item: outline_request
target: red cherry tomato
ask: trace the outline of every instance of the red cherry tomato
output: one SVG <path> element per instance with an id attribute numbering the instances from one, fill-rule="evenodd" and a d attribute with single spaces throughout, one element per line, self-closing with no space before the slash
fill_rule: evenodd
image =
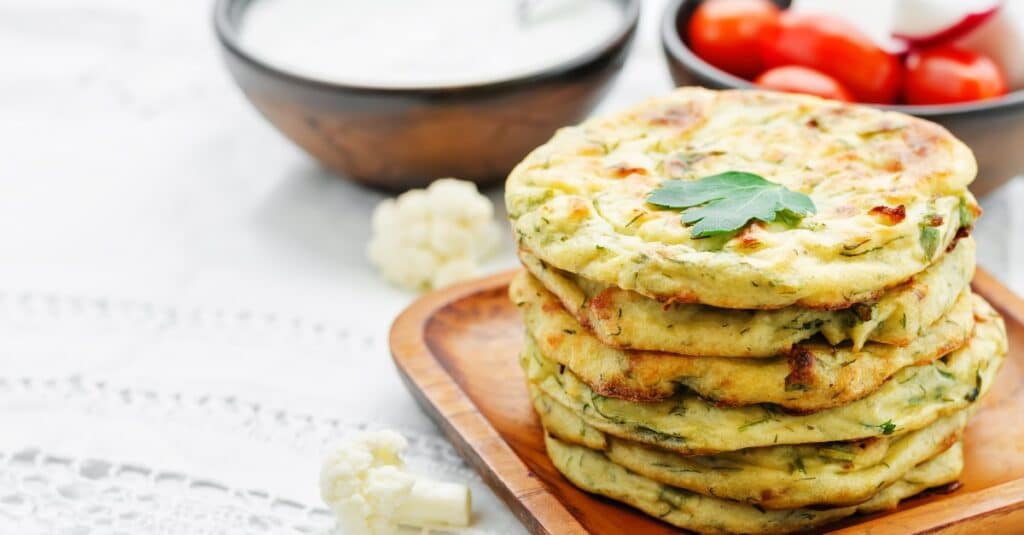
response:
<path id="1" fill-rule="evenodd" d="M 798 65 L 812 68 L 834 77 L 853 94 L 858 101 L 873 103 L 891 103 L 895 101 L 901 87 L 902 65 L 897 57 L 879 48 L 872 40 L 846 21 L 832 16 L 818 13 L 786 11 L 779 16 L 776 23 L 762 32 L 759 47 L 765 66 L 769 68 L 788 65 Z"/>
<path id="2" fill-rule="evenodd" d="M 990 58 L 982 54 L 947 46 L 914 52 L 907 58 L 907 70 L 904 93 L 908 103 L 917 105 L 944 104 L 979 100 L 997 97 L 1006 93 L 1008 89 L 1005 75 L 997 64 Z"/>
<path id="3" fill-rule="evenodd" d="M 848 102 L 853 101 L 853 96 L 844 86 L 832 77 L 814 69 L 798 66 L 785 66 L 771 69 L 760 75 L 754 82 L 758 86 L 777 91 L 811 94 L 824 98 Z"/>
<path id="4" fill-rule="evenodd" d="M 779 8 L 769 0 L 707 0 L 701 2 L 690 19 L 688 28 L 689 44 L 696 54 L 709 63 L 729 73 L 749 79 L 757 75 L 763 68 L 760 57 L 756 52 L 759 35 L 778 18 Z"/>

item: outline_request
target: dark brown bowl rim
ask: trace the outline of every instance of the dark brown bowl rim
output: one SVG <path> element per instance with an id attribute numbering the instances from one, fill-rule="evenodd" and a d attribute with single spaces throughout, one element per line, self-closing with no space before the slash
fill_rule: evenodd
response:
<path id="1" fill-rule="evenodd" d="M 693 2 L 698 0 L 670 0 L 664 9 L 660 27 L 662 45 L 670 57 L 668 61 L 676 61 L 689 70 L 697 73 L 723 87 L 738 88 L 756 88 L 752 82 L 733 75 L 719 69 L 701 59 L 686 46 L 676 24 L 680 10 L 685 3 Z M 886 105 L 868 104 L 876 108 L 900 112 L 923 117 L 947 117 L 974 114 L 996 113 L 1019 107 L 1024 109 L 1024 89 L 1018 89 L 996 99 L 949 105 Z"/>
<path id="2" fill-rule="evenodd" d="M 238 41 L 238 24 L 232 21 L 233 10 L 246 8 L 237 6 L 259 0 L 215 0 L 213 22 L 217 37 L 223 47 L 251 65 L 268 73 L 297 83 L 340 92 L 403 96 L 414 95 L 443 95 L 453 93 L 490 92 L 524 86 L 562 78 L 599 61 L 608 54 L 628 44 L 630 34 L 636 29 L 643 0 L 615 0 L 623 4 L 623 21 L 617 30 L 598 45 L 573 58 L 528 74 L 502 79 L 466 84 L 409 86 L 395 86 L 341 83 L 310 77 L 274 66 L 249 53 Z"/>

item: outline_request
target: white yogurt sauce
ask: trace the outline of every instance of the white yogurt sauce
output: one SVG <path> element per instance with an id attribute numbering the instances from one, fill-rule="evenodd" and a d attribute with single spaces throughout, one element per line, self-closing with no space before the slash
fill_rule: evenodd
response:
<path id="1" fill-rule="evenodd" d="M 240 34 L 241 45 L 250 53 L 275 67 L 300 75 L 340 83 L 371 86 L 406 87 L 473 84 L 530 74 L 584 54 L 609 38 L 621 25 L 625 16 L 620 4 L 611 0 L 531 0 L 533 5 L 523 17 L 517 0 L 254 0 L 243 15 Z"/>

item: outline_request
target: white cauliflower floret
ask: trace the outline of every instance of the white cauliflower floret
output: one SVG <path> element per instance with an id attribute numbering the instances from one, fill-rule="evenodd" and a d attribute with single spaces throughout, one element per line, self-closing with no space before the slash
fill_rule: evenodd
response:
<path id="1" fill-rule="evenodd" d="M 464 485 L 431 481 L 406 473 L 400 456 L 408 444 L 401 435 L 391 431 L 362 432 L 350 439 L 326 458 L 320 473 L 321 498 L 337 515 L 339 524 L 346 535 L 384 535 L 396 533 L 399 525 L 425 527 L 435 525 L 469 525 L 470 501 L 469 489 Z"/>
<path id="2" fill-rule="evenodd" d="M 408 495 L 414 483 L 415 477 L 402 471 L 403 465 L 399 455 L 408 445 L 402 436 L 392 432 L 365 433 L 355 437 L 327 457 L 321 471 L 321 494 L 324 501 L 336 514 L 345 533 L 356 535 L 366 535 L 388 532 L 391 517 L 404 497 Z"/>
<path id="3" fill-rule="evenodd" d="M 494 207 L 488 198 L 480 194 L 473 183 L 450 178 L 435 180 L 427 189 L 410 190 L 394 199 L 384 200 L 375 208 L 372 219 L 373 235 L 368 245 L 368 256 L 388 281 L 408 289 L 420 291 L 443 287 L 478 275 L 479 263 L 493 252 L 499 240 L 499 228 L 494 219 Z"/>

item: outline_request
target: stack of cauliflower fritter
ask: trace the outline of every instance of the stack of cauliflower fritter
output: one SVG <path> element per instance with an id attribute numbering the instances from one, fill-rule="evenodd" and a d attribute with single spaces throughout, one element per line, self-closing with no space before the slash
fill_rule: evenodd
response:
<path id="1" fill-rule="evenodd" d="M 532 400 L 547 432 L 548 453 L 556 467 L 579 488 L 621 501 L 677 526 L 703 533 L 784 533 L 812 528 L 857 513 L 888 509 L 923 490 L 956 481 L 963 467 L 960 437 L 974 406 L 992 383 L 1007 350 L 1003 320 L 969 288 L 975 265 L 975 244 L 968 234 L 980 210 L 967 188 L 977 172 L 972 153 L 940 126 L 905 115 L 808 97 L 752 91 L 716 92 L 688 87 L 620 113 L 562 130 L 515 168 L 506 185 L 506 200 L 525 270 L 513 282 L 509 293 L 523 314 L 528 336 L 521 358 Z"/>

